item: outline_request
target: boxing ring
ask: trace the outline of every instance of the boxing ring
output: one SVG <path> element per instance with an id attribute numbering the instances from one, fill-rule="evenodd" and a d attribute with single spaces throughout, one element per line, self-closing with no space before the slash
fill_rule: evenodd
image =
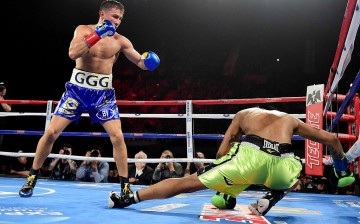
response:
<path id="1" fill-rule="evenodd" d="M 133 205 L 125 209 L 111 209 L 107 208 L 108 193 L 112 190 L 119 190 L 119 184 L 105 183 L 89 183 L 74 181 L 62 181 L 46 179 L 39 179 L 33 197 L 28 199 L 18 197 L 18 191 L 24 182 L 24 178 L 0 177 L 0 223 L 53 223 L 97 223 L 101 222 L 108 223 L 189 223 L 210 223 L 214 222 L 231 223 L 237 222 L 244 223 L 305 223 L 355 223 L 360 222 L 360 198 L 353 195 L 316 194 L 291 192 L 281 201 L 264 217 L 255 216 L 250 214 L 246 206 L 263 195 L 263 191 L 248 190 L 239 195 L 235 210 L 219 210 L 211 205 L 210 199 L 214 192 L 210 190 L 181 194 L 169 199 L 147 201 Z M 223 134 L 200 134 L 194 132 L 194 123 L 199 119 L 216 119 L 229 120 L 233 118 L 234 114 L 195 114 L 193 106 L 212 105 L 228 105 L 232 104 L 248 106 L 272 103 L 301 103 L 305 109 L 306 97 L 286 97 L 282 98 L 227 99 L 221 100 L 188 100 L 166 101 L 117 101 L 119 105 L 126 106 L 139 105 L 184 106 L 187 114 L 120 114 L 123 119 L 144 118 L 160 118 L 185 119 L 186 133 L 159 134 L 155 133 L 124 133 L 125 138 L 166 138 L 181 139 L 186 142 L 186 158 L 158 159 L 153 158 L 143 159 L 128 159 L 129 163 L 136 162 L 156 163 L 169 161 L 178 162 L 210 162 L 214 159 L 198 159 L 193 157 L 195 149 L 193 143 L 195 139 L 205 139 L 210 141 L 222 139 Z M 12 112 L 0 114 L 4 116 L 23 116 L 27 117 L 40 116 L 45 117 L 45 129 L 52 115 L 52 110 L 57 101 L 26 101 L 8 100 L 7 102 L 13 104 L 46 105 L 46 113 L 22 113 Z M 108 137 L 105 132 L 70 132 L 66 131 L 60 136 L 95 137 Z M 42 135 L 44 131 L 20 130 L 0 130 L 0 134 L 23 136 L 28 135 Z M 48 158 L 70 158 L 76 160 L 93 160 L 93 157 L 85 157 L 77 155 L 63 155 L 51 153 Z M 21 153 L 0 151 L 0 155 L 14 157 L 19 155 L 33 157 L 35 153 Z M 342 141 L 349 142 L 357 138 L 352 135 L 343 133 L 338 136 Z M 343 115 L 341 121 L 356 122 L 355 116 L 350 115 Z M 300 119 L 306 120 L 306 114 L 290 114 Z M 114 162 L 113 158 L 105 157 L 95 159 L 110 162 Z M 292 141 L 304 141 L 302 137 L 294 136 Z M 146 186 L 132 185 L 133 190 L 141 189 Z M 328 118 L 332 118 L 334 114 L 329 111 Z"/>
<path id="2" fill-rule="evenodd" d="M 18 196 L 18 191 L 26 179 L 6 176 L 0 176 L 0 224 L 17 223 L 21 224 L 46 223 L 145 223 L 247 223 L 266 224 L 342 223 L 347 224 L 360 223 L 360 198 L 354 195 L 321 194 L 290 192 L 275 206 L 269 212 L 265 217 L 251 215 L 246 206 L 264 195 L 264 191 L 248 190 L 237 196 L 237 204 L 234 210 L 219 210 L 210 204 L 210 199 L 215 192 L 208 190 L 180 194 L 170 199 L 145 201 L 123 209 L 108 209 L 107 204 L 109 191 L 121 189 L 119 184 L 105 183 L 89 183 L 74 181 L 64 181 L 45 179 L 39 179 L 32 198 L 22 198 Z M 194 127 L 197 120 L 223 120 L 228 121 L 232 119 L 235 114 L 230 112 L 206 114 L 195 113 L 194 107 L 209 106 L 236 105 L 237 110 L 261 104 L 277 104 L 286 103 L 288 109 L 290 103 L 301 103 L 304 114 L 290 114 L 317 127 L 325 127 L 330 132 L 342 122 L 346 127 L 346 133 L 334 132 L 343 144 L 349 147 L 359 138 L 360 116 L 360 99 L 357 92 L 360 85 L 360 71 L 356 76 L 349 92 L 342 95 L 336 93 L 337 86 L 349 61 L 349 57 L 359 22 L 359 1 L 349 0 L 345 15 L 354 15 L 355 20 L 348 16 L 344 17 L 343 25 L 341 29 L 338 47 L 325 90 L 320 94 L 315 90 L 303 97 L 205 100 L 130 101 L 120 100 L 116 103 L 124 107 L 139 106 L 174 106 L 183 107 L 184 113 L 154 113 L 150 114 L 138 113 L 120 113 L 121 119 L 179 119 L 184 121 L 185 128 L 183 133 L 124 133 L 125 139 L 177 139 L 185 141 L 184 157 L 167 159 L 150 158 L 146 159 L 128 159 L 129 163 L 138 162 L 155 163 L 172 161 L 181 163 L 190 162 L 212 162 L 213 158 L 203 159 L 194 158 L 195 148 L 194 140 L 220 141 L 223 137 L 223 133 L 207 134 L 196 132 Z M 18 116 L 34 118 L 45 117 L 44 129 L 40 130 L 6 129 L 1 129 L 0 134 L 18 136 L 18 142 L 24 136 L 41 136 L 51 120 L 53 108 L 57 101 L 27 100 L 4 100 L 0 103 L 5 103 L 32 106 L 37 105 L 46 111 L 26 112 L 8 112 L 0 113 L 0 117 L 14 117 Z M 292 142 L 303 142 L 305 154 L 303 160 L 306 174 L 322 176 L 324 171 L 324 162 L 329 155 L 329 151 L 321 146 L 305 140 L 301 137 L 295 135 Z M 77 132 L 65 130 L 59 137 L 96 138 L 109 136 L 104 132 Z M 94 158 L 77 155 L 58 155 L 54 150 L 47 158 L 70 158 L 74 160 L 94 160 Z M 34 157 L 35 152 L 21 153 L 0 151 L 0 156 L 14 157 L 21 156 Z M 356 183 L 359 184 L 359 157 L 352 166 L 356 179 Z M 113 157 L 104 157 L 95 159 L 114 163 Z M 342 105 L 334 111 L 331 105 L 335 102 Z M 146 186 L 133 185 L 132 189 L 137 190 Z M 310 107 L 316 105 L 314 110 Z M 83 117 L 89 116 L 85 113 Z"/>

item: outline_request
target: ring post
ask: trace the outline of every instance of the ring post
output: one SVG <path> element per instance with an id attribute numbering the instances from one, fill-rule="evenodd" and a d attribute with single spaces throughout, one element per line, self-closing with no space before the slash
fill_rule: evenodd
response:
<path id="1" fill-rule="evenodd" d="M 192 100 L 187 100 L 186 103 L 186 135 L 187 153 L 187 158 L 189 159 L 193 159 L 193 111 Z"/>
<path id="2" fill-rule="evenodd" d="M 316 128 L 322 129 L 323 125 L 323 112 L 324 90 L 324 84 L 319 85 L 307 86 L 307 90 L 306 95 L 307 96 L 306 103 L 306 122 L 307 124 Z M 323 154 L 323 145 L 317 142 L 306 139 L 305 142 L 305 174 L 309 175 L 318 176 L 323 176 L 323 164 L 322 160 Z"/>
<path id="3" fill-rule="evenodd" d="M 46 116 L 45 130 L 48 128 L 51 118 L 52 114 L 52 107 L 53 103 L 52 100 L 48 100 L 50 101 L 47 101 Z"/>

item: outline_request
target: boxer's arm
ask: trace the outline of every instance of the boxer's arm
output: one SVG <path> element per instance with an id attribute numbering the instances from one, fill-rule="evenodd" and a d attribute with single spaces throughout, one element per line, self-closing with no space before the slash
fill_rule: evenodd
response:
<path id="1" fill-rule="evenodd" d="M 330 182 L 335 185 L 339 187 L 343 187 L 352 184 L 355 180 L 347 162 L 340 140 L 333 134 L 318 128 L 313 127 L 305 123 L 298 119 L 298 125 L 297 129 L 295 133 L 297 133 L 301 136 L 310 140 L 318 142 L 326 145 L 331 149 L 334 166 L 331 171 L 330 178 Z"/>
<path id="2" fill-rule="evenodd" d="M 159 65 L 160 64 L 160 60 L 157 55 L 153 52 L 146 52 L 142 55 L 140 55 L 138 51 L 135 50 L 131 42 L 127 38 L 122 36 L 122 51 L 127 59 L 129 60 L 140 68 L 144 70 L 148 70 L 152 71 L 156 69 Z"/>
<path id="3" fill-rule="evenodd" d="M 68 55 L 73 60 L 75 60 L 81 57 L 89 52 L 89 48 L 88 44 L 84 41 L 84 37 L 90 34 L 92 31 L 88 26 L 84 25 L 80 25 L 75 29 L 73 38 L 70 43 Z"/>
<path id="4" fill-rule="evenodd" d="M 234 117 L 231 123 L 226 132 L 216 155 L 216 159 L 217 159 L 227 154 L 229 151 L 231 147 L 231 144 L 235 142 L 239 142 L 241 140 L 242 132 L 240 127 L 240 123 L 239 118 L 240 120 L 240 115 L 238 112 Z"/>
<path id="5" fill-rule="evenodd" d="M 298 119 L 294 118 L 297 122 L 297 128 L 296 128 L 294 133 L 299 135 L 310 140 L 318 142 L 326 145 L 332 150 L 333 156 L 334 154 L 333 159 L 341 159 L 344 157 L 344 153 L 343 148 L 340 141 L 339 140 L 335 135 L 326 131 L 309 125 Z"/>
<path id="6" fill-rule="evenodd" d="M 96 44 L 99 40 L 108 36 L 110 37 L 114 35 L 116 31 L 116 30 L 112 23 L 108 20 L 104 20 L 102 23 L 98 24 L 95 28 L 95 30 L 92 30 L 89 26 L 85 25 L 80 25 L 75 29 L 73 38 L 70 44 L 69 51 L 69 57 L 73 60 L 75 60 L 80 57 L 89 52 L 89 49 Z"/>
<path id="7" fill-rule="evenodd" d="M 148 70 L 147 69 L 145 65 L 144 62 L 141 58 L 141 56 L 139 52 L 134 49 L 133 45 L 130 40 L 123 36 L 121 36 L 121 43 L 122 49 L 121 49 L 127 59 L 136 65 L 140 68 L 144 70 Z"/>

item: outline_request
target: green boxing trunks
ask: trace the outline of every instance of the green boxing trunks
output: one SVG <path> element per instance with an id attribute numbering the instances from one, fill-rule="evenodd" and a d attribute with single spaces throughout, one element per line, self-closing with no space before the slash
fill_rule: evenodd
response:
<path id="1" fill-rule="evenodd" d="M 289 188 L 296 183 L 302 169 L 302 164 L 294 155 L 289 144 L 279 143 L 272 141 L 253 135 L 248 135 L 242 143 L 234 143 L 228 154 L 218 159 L 201 170 L 197 171 L 200 180 L 207 188 L 228 194 L 234 197 L 253 184 L 260 185 L 264 185 L 269 188 L 276 190 L 284 190 Z"/>

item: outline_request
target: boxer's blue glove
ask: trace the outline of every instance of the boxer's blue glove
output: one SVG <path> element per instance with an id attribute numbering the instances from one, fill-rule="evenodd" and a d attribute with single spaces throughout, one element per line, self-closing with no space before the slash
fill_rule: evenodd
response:
<path id="1" fill-rule="evenodd" d="M 142 54 L 142 58 L 147 69 L 151 71 L 155 70 L 160 64 L 160 60 L 159 58 L 154 52 L 150 51 L 149 52 L 145 52 Z"/>
<path id="2" fill-rule="evenodd" d="M 95 44 L 102 38 L 106 37 L 107 36 L 112 36 L 114 35 L 116 30 L 113 24 L 108 20 L 104 20 L 103 22 L 95 27 L 95 31 L 84 38 L 85 41 L 89 47 L 91 47 Z"/>
<path id="3" fill-rule="evenodd" d="M 355 178 L 348 165 L 346 157 L 344 157 L 340 160 L 333 159 L 334 164 L 332 170 L 331 168 L 330 176 L 330 180 L 331 184 L 335 185 L 339 187 L 343 187 L 347 186 L 351 184 L 355 181 Z"/>

